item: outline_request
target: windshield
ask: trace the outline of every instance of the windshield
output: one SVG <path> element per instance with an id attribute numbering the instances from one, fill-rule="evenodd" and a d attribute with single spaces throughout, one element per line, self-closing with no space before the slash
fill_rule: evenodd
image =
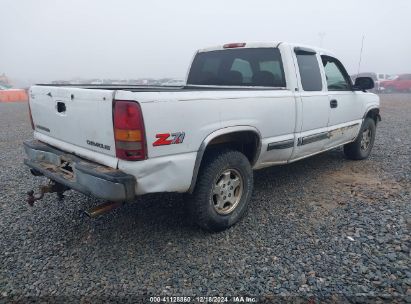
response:
<path id="1" fill-rule="evenodd" d="M 198 53 L 195 57 L 189 74 L 187 84 L 196 85 L 244 86 L 286 87 L 285 80 L 281 56 L 279 50 L 275 48 L 248 48 L 244 49 L 234 49 L 203 52 Z"/>

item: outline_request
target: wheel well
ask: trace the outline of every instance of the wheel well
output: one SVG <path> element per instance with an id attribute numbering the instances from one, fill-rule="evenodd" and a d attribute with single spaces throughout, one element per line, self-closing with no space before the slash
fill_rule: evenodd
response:
<path id="1" fill-rule="evenodd" d="M 238 131 L 240 132 L 235 132 L 221 135 L 211 140 L 208 144 L 204 153 L 206 156 L 210 151 L 214 151 L 217 149 L 227 148 L 242 152 L 248 159 L 252 165 L 256 162 L 258 157 L 260 145 L 260 141 L 259 137 L 255 132 L 251 131 Z"/>
<path id="2" fill-rule="evenodd" d="M 375 122 L 376 125 L 380 120 L 381 122 L 381 118 L 379 112 L 381 111 L 377 108 L 375 108 L 370 110 L 369 110 L 366 115 L 365 118 L 370 117 L 368 118 L 372 118 Z"/>
<path id="3" fill-rule="evenodd" d="M 261 142 L 260 137 L 258 133 L 254 131 L 236 131 L 220 135 L 214 138 L 208 143 L 204 150 L 200 150 L 197 156 L 196 162 L 190 187 L 188 191 L 190 193 L 192 193 L 196 184 L 197 180 L 197 176 L 200 169 L 209 156 L 219 150 L 230 149 L 242 152 L 247 158 L 250 162 L 251 166 L 255 164 L 258 158 L 261 146 Z"/>

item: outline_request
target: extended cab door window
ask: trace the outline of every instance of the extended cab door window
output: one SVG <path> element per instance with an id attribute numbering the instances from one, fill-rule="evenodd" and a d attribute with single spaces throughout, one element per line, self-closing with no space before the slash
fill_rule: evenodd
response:
<path id="1" fill-rule="evenodd" d="M 316 53 L 308 51 L 302 50 L 297 49 L 295 52 L 296 54 L 300 75 L 302 87 L 304 91 L 322 91 L 322 81 L 321 74 L 317 57 Z"/>
<path id="2" fill-rule="evenodd" d="M 336 59 L 329 56 L 321 56 L 324 68 L 326 79 L 328 91 L 352 91 L 350 78 L 348 74 L 342 64 Z"/>

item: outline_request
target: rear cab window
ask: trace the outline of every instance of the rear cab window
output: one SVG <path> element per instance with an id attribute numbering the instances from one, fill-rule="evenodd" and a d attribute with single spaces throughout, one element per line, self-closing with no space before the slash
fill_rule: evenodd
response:
<path id="1" fill-rule="evenodd" d="M 276 48 L 239 48 L 235 49 L 220 50 L 197 53 L 193 61 L 187 80 L 187 85 L 203 85 L 226 86 L 244 86 L 281 87 L 286 87 L 284 71 L 280 51 Z"/>

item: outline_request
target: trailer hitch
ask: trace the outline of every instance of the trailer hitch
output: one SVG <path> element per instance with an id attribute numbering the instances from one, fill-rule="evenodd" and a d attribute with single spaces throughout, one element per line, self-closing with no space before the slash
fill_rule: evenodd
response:
<path id="1" fill-rule="evenodd" d="M 39 187 L 39 193 L 35 194 L 33 190 L 28 191 L 27 194 L 28 196 L 27 201 L 30 206 L 33 206 L 35 201 L 39 200 L 43 198 L 45 193 L 57 193 L 58 199 L 63 201 L 64 197 L 64 192 L 69 189 L 69 188 L 59 183 L 54 182 L 51 179 L 47 185 L 43 185 Z"/>

